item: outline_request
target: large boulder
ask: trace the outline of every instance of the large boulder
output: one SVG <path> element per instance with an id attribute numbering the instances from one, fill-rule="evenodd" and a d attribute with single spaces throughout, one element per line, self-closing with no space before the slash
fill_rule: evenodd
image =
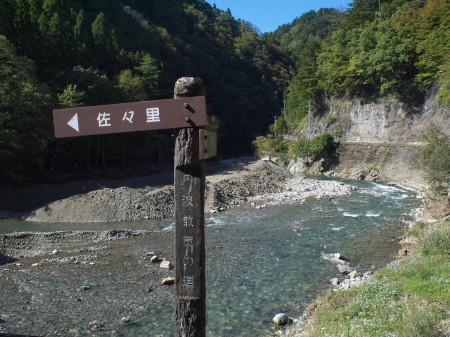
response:
<path id="1" fill-rule="evenodd" d="M 275 315 L 272 321 L 273 321 L 273 324 L 279 326 L 284 326 L 288 324 L 289 322 L 289 317 L 284 313 L 280 313 L 276 315 Z"/>

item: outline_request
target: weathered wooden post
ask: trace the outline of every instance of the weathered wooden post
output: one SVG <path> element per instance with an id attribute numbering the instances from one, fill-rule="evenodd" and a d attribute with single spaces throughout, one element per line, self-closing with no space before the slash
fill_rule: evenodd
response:
<path id="1" fill-rule="evenodd" d="M 206 295 L 205 284 L 204 202 L 205 181 L 204 160 L 217 154 L 217 134 L 201 129 L 207 125 L 206 104 L 204 94 L 205 90 L 201 79 L 185 77 L 178 80 L 175 85 L 174 99 L 134 102 L 54 110 L 53 114 L 56 138 L 155 130 L 181 128 L 176 140 L 174 169 L 175 209 L 176 228 L 175 233 L 175 246 L 176 284 L 175 289 L 176 315 L 176 337 L 204 337 L 206 321 L 205 299 Z"/>
<path id="2" fill-rule="evenodd" d="M 175 266 L 176 270 L 175 283 L 175 303 L 176 337 L 205 337 L 206 314 L 205 259 L 204 203 L 205 180 L 204 161 L 200 159 L 199 147 L 200 143 L 200 128 L 192 124 L 193 128 L 184 128 L 179 131 L 175 145 L 174 172 L 175 207 Z M 184 77 L 177 80 L 174 89 L 174 99 L 196 96 L 204 96 L 205 91 L 202 79 L 190 77 Z M 187 103 L 183 105 L 187 110 L 185 121 L 190 122 L 189 111 L 194 113 Z"/>

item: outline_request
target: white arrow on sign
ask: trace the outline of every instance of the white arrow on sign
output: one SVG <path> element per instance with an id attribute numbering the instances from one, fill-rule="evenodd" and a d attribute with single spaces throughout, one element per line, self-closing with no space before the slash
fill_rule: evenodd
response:
<path id="1" fill-rule="evenodd" d="M 78 117 L 77 112 L 70 120 L 67 124 L 78 132 L 79 132 L 79 128 Z"/>

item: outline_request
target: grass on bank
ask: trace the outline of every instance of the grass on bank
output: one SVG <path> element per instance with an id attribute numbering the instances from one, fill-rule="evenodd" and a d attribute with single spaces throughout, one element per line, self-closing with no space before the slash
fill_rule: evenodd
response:
<path id="1" fill-rule="evenodd" d="M 375 274 L 374 280 L 358 288 L 336 291 L 329 291 L 314 304 L 315 310 L 310 318 L 310 322 L 301 328 L 293 327 L 283 332 L 279 332 L 275 335 L 318 337 L 327 336 L 352 337 L 356 336 L 361 337 L 395 336 L 402 337 L 421 337 L 446 336 L 450 328 L 450 220 L 434 223 L 417 223 L 409 232 L 419 238 L 421 242 L 414 250 L 410 257 L 394 262 Z"/>

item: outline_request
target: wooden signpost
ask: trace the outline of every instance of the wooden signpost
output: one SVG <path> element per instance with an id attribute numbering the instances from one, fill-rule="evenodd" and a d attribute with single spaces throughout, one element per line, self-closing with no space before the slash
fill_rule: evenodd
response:
<path id="1" fill-rule="evenodd" d="M 205 181 L 204 159 L 217 155 L 217 134 L 204 130 L 207 120 L 204 85 L 201 79 L 192 77 L 183 77 L 176 82 L 174 90 L 174 99 L 131 103 L 127 103 L 57 110 L 53 111 L 55 134 L 56 138 L 175 128 L 180 128 L 176 141 L 174 162 L 175 220 L 176 227 L 174 244 L 175 254 L 175 337 L 204 337 L 206 322 L 205 252 L 204 205 Z"/>
<path id="2" fill-rule="evenodd" d="M 176 270 L 175 285 L 175 311 L 176 329 L 175 336 L 205 336 L 206 311 L 205 306 L 206 291 L 205 286 L 205 261 L 204 200 L 205 182 L 204 161 L 200 159 L 200 144 L 203 140 L 200 136 L 200 129 L 195 127 L 180 129 L 175 145 L 174 177 L 175 201 L 175 222 L 176 226 L 175 241 L 175 266 Z M 174 95 L 175 99 L 184 99 L 190 96 L 204 95 L 205 90 L 200 79 L 192 78 L 181 78 L 175 83 Z"/>

